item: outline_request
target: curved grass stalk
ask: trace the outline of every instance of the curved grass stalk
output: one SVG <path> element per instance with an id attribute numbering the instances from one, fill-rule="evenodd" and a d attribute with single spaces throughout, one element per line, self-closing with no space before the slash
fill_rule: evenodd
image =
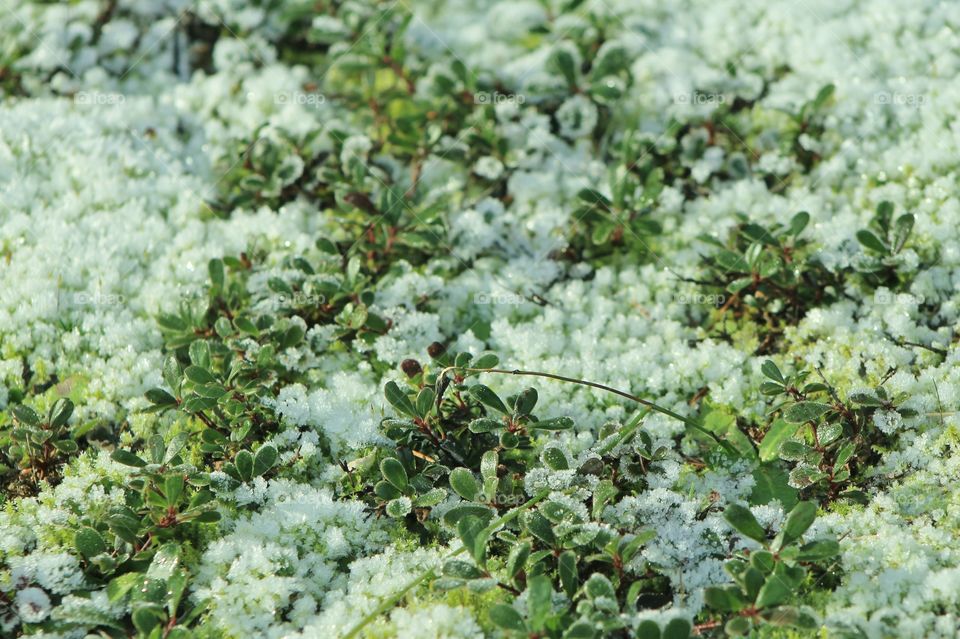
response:
<path id="1" fill-rule="evenodd" d="M 646 407 L 651 410 L 673 418 L 711 438 L 720 446 L 729 452 L 737 453 L 728 442 L 722 440 L 714 433 L 704 427 L 702 423 L 693 418 L 685 417 L 665 407 L 617 388 L 586 380 L 546 372 L 515 369 L 484 369 L 454 366 L 450 366 L 442 370 L 438 378 L 437 401 L 439 402 L 445 384 L 441 385 L 441 381 L 446 378 L 447 373 L 454 370 L 471 373 L 488 373 L 538 377 L 576 384 L 598 389 L 623 397 Z M 634 429 L 639 425 L 630 424 Z"/>

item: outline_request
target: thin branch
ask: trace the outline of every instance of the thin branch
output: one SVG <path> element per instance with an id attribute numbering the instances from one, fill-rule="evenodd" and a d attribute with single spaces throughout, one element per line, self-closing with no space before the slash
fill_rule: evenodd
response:
<path id="1" fill-rule="evenodd" d="M 450 371 L 455 370 L 471 373 L 488 373 L 538 377 L 587 386 L 608 392 L 630 400 L 662 414 L 671 417 L 708 436 L 726 450 L 730 450 L 730 444 L 722 440 L 714 433 L 707 429 L 696 419 L 683 416 L 665 407 L 622 390 L 609 386 L 591 381 L 544 372 L 515 369 L 486 369 L 450 366 L 442 370 L 438 378 L 437 389 L 437 401 L 439 402 L 447 384 L 442 382 Z"/>

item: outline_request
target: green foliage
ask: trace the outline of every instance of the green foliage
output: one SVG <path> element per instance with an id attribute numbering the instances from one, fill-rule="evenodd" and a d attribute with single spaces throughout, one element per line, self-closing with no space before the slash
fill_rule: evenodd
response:
<path id="1" fill-rule="evenodd" d="M 69 398 L 60 398 L 54 402 L 43 416 L 25 404 L 13 405 L 10 409 L 13 419 L 8 426 L 0 425 L 0 447 L 4 460 L 0 470 L 11 469 L 18 471 L 21 477 L 29 478 L 35 485 L 37 481 L 57 479 L 60 467 L 68 458 L 79 450 L 78 438 L 83 433 L 77 428 L 71 429 L 68 423 L 74 411 L 74 404 Z"/>
<path id="2" fill-rule="evenodd" d="M 192 627 L 204 610 L 186 597 L 191 574 L 184 564 L 184 559 L 194 553 L 193 547 L 204 535 L 203 528 L 214 524 L 221 519 L 213 493 L 209 490 L 210 474 L 198 470 L 186 461 L 188 436 L 180 433 L 167 440 L 158 435 L 151 437 L 140 451 L 117 448 L 112 455 L 113 460 L 132 469 L 120 482 L 102 478 L 102 487 L 106 492 L 123 491 L 122 505 L 110 504 L 76 512 L 77 524 L 72 527 L 65 545 L 77 556 L 84 574 L 84 587 L 91 592 L 105 589 L 111 604 L 129 609 L 129 615 L 119 620 L 104 615 L 97 623 L 108 636 L 169 637 L 189 637 Z M 70 621 L 53 618 L 36 625 L 39 630 L 62 632 L 71 629 Z M 65 422 L 64 406 L 52 413 L 51 423 Z M 22 411 L 17 411 L 26 422 L 35 416 Z"/>
<path id="3" fill-rule="evenodd" d="M 898 271 L 899 257 L 910 240 L 916 219 L 912 213 L 904 213 L 894 217 L 894 205 L 887 201 L 883 201 L 877 207 L 869 226 L 856 232 L 856 238 L 863 252 L 859 260 L 855 262 L 854 266 L 866 284 L 872 288 L 885 286 L 895 291 L 900 290 L 909 280 Z"/>
<path id="4" fill-rule="evenodd" d="M 559 448 L 546 446 L 537 454 L 537 441 L 574 426 L 568 418 L 537 418 L 538 394 L 532 387 L 504 399 L 491 388 L 468 379 L 496 365 L 496 357 L 447 353 L 436 344 L 429 349 L 440 372 L 406 361 L 403 367 L 409 382 L 403 386 L 390 381 L 385 387 L 385 399 L 402 417 L 384 419 L 383 427 L 397 446 L 376 464 L 365 464 L 369 478 L 363 484 L 377 506 L 428 541 L 449 535 L 459 539 L 467 558 L 448 558 L 432 585 L 437 590 L 465 589 L 477 594 L 499 589 L 516 595 L 526 590 L 531 603 L 524 614 L 505 604 L 495 604 L 490 611 L 490 623 L 509 631 L 553 637 L 599 637 L 628 628 L 629 619 L 618 612 L 635 609 L 640 598 L 655 600 L 664 597 L 665 582 L 649 567 L 650 575 L 638 579 L 627 573 L 627 564 L 643 573 L 640 549 L 655 536 L 655 532 L 623 533 L 600 523 L 604 507 L 617 493 L 612 474 L 615 464 L 606 465 L 599 454 L 577 468 L 570 492 L 595 485 L 592 512 L 588 518 L 561 498 L 539 498 L 535 506 L 526 502 L 523 478 L 534 468 L 569 471 L 572 463 Z M 635 433 L 639 464 L 659 458 L 646 432 Z M 460 503 L 446 509 L 438 525 L 427 515 L 431 507 L 451 494 L 460 498 Z M 690 636 L 689 622 L 681 629 L 678 621 L 667 636 Z M 562 593 L 566 604 L 559 605 L 552 593 Z"/>
<path id="5" fill-rule="evenodd" d="M 714 249 L 701 260 L 706 277 L 698 282 L 721 303 L 714 322 L 718 329 L 727 330 L 729 322 L 753 323 L 757 327 L 767 349 L 787 325 L 794 325 L 811 309 L 837 300 L 840 292 L 838 277 L 818 261 L 811 251 L 811 242 L 802 237 L 810 219 L 809 213 L 799 212 L 787 222 L 767 228 L 742 218 L 740 223 L 732 230 L 726 244 L 706 234 L 699 238 Z"/>
<path id="6" fill-rule="evenodd" d="M 773 421 L 760 446 L 761 458 L 767 461 L 776 456 L 791 465 L 790 485 L 829 500 L 839 497 L 862 500 L 863 492 L 851 487 L 855 472 L 870 458 L 872 448 L 886 440 L 887 436 L 874 425 L 874 416 L 877 411 L 897 412 L 902 417 L 914 416 L 915 412 L 899 405 L 906 397 L 890 397 L 882 383 L 869 392 L 855 392 L 844 402 L 826 380 L 809 382 L 810 371 L 802 371 L 785 376 L 772 361 L 766 360 L 761 369 L 768 380 L 761 385 L 761 392 L 780 401 L 776 408 L 782 412 L 781 418 Z"/>
<path id="7" fill-rule="evenodd" d="M 731 526 L 741 534 L 761 544 L 762 550 L 744 550 L 736 554 L 725 564 L 725 568 L 735 582 L 731 585 L 706 588 L 705 599 L 707 606 L 726 620 L 724 628 L 728 636 L 745 636 L 763 625 L 788 626 L 808 631 L 817 628 L 817 620 L 809 611 L 795 605 L 811 571 L 833 570 L 831 563 L 840 552 L 837 540 L 821 539 L 802 544 L 802 536 L 815 520 L 817 508 L 813 502 L 805 501 L 797 504 L 789 513 L 780 532 L 772 540 L 747 507 L 735 504 L 730 505 L 725 512 L 725 517 Z"/>

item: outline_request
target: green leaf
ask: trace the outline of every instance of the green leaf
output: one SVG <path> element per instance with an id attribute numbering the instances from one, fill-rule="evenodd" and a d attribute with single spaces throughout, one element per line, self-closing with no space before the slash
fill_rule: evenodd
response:
<path id="1" fill-rule="evenodd" d="M 498 477 L 497 473 L 498 463 L 498 453 L 494 450 L 488 450 L 483 455 L 481 459 L 480 473 L 482 478 L 486 481 L 489 480 L 496 480 Z"/>
<path id="2" fill-rule="evenodd" d="M 498 627 L 508 631 L 525 632 L 525 625 L 522 616 L 513 607 L 506 604 L 494 604 L 489 611 L 489 616 L 492 623 Z"/>
<path id="3" fill-rule="evenodd" d="M 837 440 L 843 434 L 843 426 L 838 422 L 833 422 L 824 424 L 818 428 L 817 433 L 820 446 L 826 446 Z"/>
<path id="4" fill-rule="evenodd" d="M 690 635 L 693 631 L 693 626 L 685 619 L 680 619 L 674 616 L 663 629 L 663 639 L 690 639 Z"/>
<path id="5" fill-rule="evenodd" d="M 399 490 L 390 483 L 386 481 L 378 481 L 374 487 L 374 493 L 381 499 L 385 501 L 389 501 L 401 496 L 402 494 Z"/>
<path id="6" fill-rule="evenodd" d="M 779 454 L 781 445 L 792 437 L 798 428 L 796 424 L 791 424 L 782 419 L 778 419 L 773 422 L 761 441 L 758 450 L 759 457 L 762 462 L 768 462 L 777 458 Z"/>
<path id="7" fill-rule="evenodd" d="M 616 592 L 612 584 L 608 578 L 600 573 L 593 573 L 586 581 L 584 587 L 587 596 L 593 599 L 604 597 L 612 599 L 616 599 Z"/>
<path id="8" fill-rule="evenodd" d="M 750 556 L 750 565 L 765 575 L 770 573 L 775 568 L 775 558 L 772 552 L 764 550 L 759 550 L 751 553 Z"/>
<path id="9" fill-rule="evenodd" d="M 523 542 L 514 546 L 509 553 L 505 567 L 508 578 L 512 579 L 518 575 L 524 568 L 527 560 L 530 556 L 531 546 L 528 542 Z"/>
<path id="10" fill-rule="evenodd" d="M 234 317 L 234 323 L 238 330 L 253 336 L 259 336 L 259 331 L 254 323 L 249 318 L 243 317 Z"/>
<path id="11" fill-rule="evenodd" d="M 527 606 L 530 629 L 536 632 L 542 630 L 552 612 L 552 598 L 553 592 L 551 580 L 545 575 L 541 574 L 528 579 L 527 588 Z"/>
<path id="12" fill-rule="evenodd" d="M 443 575 L 466 580 L 479 578 L 483 576 L 483 572 L 477 568 L 474 564 L 466 561 L 454 559 L 450 559 L 443 563 L 442 572 Z"/>
<path id="13" fill-rule="evenodd" d="M 572 599 L 579 585 L 576 565 L 577 561 L 576 554 L 571 550 L 567 550 L 558 557 L 558 572 L 562 588 L 568 597 Z"/>
<path id="14" fill-rule="evenodd" d="M 215 523 L 221 520 L 222 516 L 218 511 L 214 510 L 208 510 L 201 513 L 193 519 L 194 521 L 200 523 Z"/>
<path id="15" fill-rule="evenodd" d="M 742 227 L 742 233 L 755 242 L 771 246 L 779 246 L 779 242 L 768 230 L 761 226 L 754 223 L 748 223 Z M 755 250 L 762 250 L 759 245 Z"/>
<path id="16" fill-rule="evenodd" d="M 208 261 L 208 271 L 212 286 L 215 291 L 220 291 L 223 287 L 225 277 L 224 270 L 224 265 L 222 259 L 215 258 Z"/>
<path id="17" fill-rule="evenodd" d="M 234 459 L 234 463 L 240 476 L 242 481 L 247 482 L 251 481 L 253 477 L 253 473 L 254 457 L 248 450 L 241 450 L 236 455 Z"/>
<path id="18" fill-rule="evenodd" d="M 449 482 L 451 487 L 459 496 L 468 501 L 473 501 L 476 497 L 479 490 L 476 480 L 471 472 L 465 468 L 454 468 L 449 475 Z"/>
<path id="19" fill-rule="evenodd" d="M 548 59 L 548 67 L 551 71 L 561 73 L 570 88 L 577 86 L 578 71 L 575 57 L 569 50 L 560 46 L 558 46 L 553 49 Z"/>
<path id="20" fill-rule="evenodd" d="M 189 356 L 192 364 L 199 367 L 206 369 L 210 367 L 211 359 L 210 348 L 209 343 L 204 340 L 196 340 L 190 344 L 189 351 Z"/>
<path id="21" fill-rule="evenodd" d="M 469 516 L 473 516 L 488 521 L 492 518 L 492 512 L 491 508 L 477 504 L 462 504 L 453 507 L 446 511 L 443 516 L 443 523 L 454 528 L 462 518 Z"/>
<path id="22" fill-rule="evenodd" d="M 780 370 L 772 360 L 766 359 L 761 366 L 761 372 L 770 379 L 782 385 L 787 384 Z"/>
<path id="23" fill-rule="evenodd" d="M 871 393 L 865 392 L 853 392 L 848 397 L 849 401 L 865 406 L 881 406 L 882 404 L 881 400 Z"/>
<path id="24" fill-rule="evenodd" d="M 884 200 L 877 205 L 875 217 L 880 227 L 887 233 L 889 226 L 889 222 L 894 210 L 894 206 L 892 202 Z"/>
<path id="25" fill-rule="evenodd" d="M 896 220 L 893 232 L 893 253 L 899 253 L 906 243 L 914 227 L 915 219 L 913 215 L 908 213 L 901 216 Z"/>
<path id="26" fill-rule="evenodd" d="M 537 421 L 530 424 L 530 428 L 541 430 L 549 430 L 553 431 L 558 430 L 567 430 L 573 428 L 575 422 L 569 417 L 564 416 Z"/>
<path id="27" fill-rule="evenodd" d="M 795 237 L 799 236 L 809 223 L 810 219 L 810 215 L 806 211 L 802 211 L 793 216 L 789 225 L 789 233 Z"/>
<path id="28" fill-rule="evenodd" d="M 795 540 L 800 539 L 816 518 L 817 511 L 817 507 L 815 503 L 811 501 L 804 501 L 797 504 L 790 512 L 785 522 L 781 534 L 781 542 L 779 547 L 782 548 L 789 546 Z"/>
<path id="29" fill-rule="evenodd" d="M 380 468 L 381 473 L 386 480 L 396 488 L 402 492 L 406 490 L 408 485 L 408 476 L 401 462 L 395 458 L 389 457 L 381 461 Z"/>
<path id="30" fill-rule="evenodd" d="M 816 453 L 815 449 L 800 442 L 792 440 L 787 440 L 781 444 L 778 454 L 781 459 L 788 461 L 800 461 L 808 458 L 812 455 Z"/>
<path id="31" fill-rule="evenodd" d="M 130 515 L 120 513 L 116 513 L 109 516 L 107 520 L 108 526 L 111 532 L 125 542 L 133 544 L 137 543 L 139 536 L 139 520 Z"/>
<path id="32" fill-rule="evenodd" d="M 297 324 L 292 324 L 284 331 L 280 341 L 280 348 L 285 349 L 294 347 L 301 342 L 305 334 L 304 328 Z"/>
<path id="33" fill-rule="evenodd" d="M 75 532 L 74 545 L 81 555 L 89 561 L 93 557 L 105 552 L 108 549 L 106 543 L 98 531 L 90 527 L 84 526 Z"/>
<path id="34" fill-rule="evenodd" d="M 182 376 L 182 371 L 176 357 L 171 355 L 164 362 L 162 374 L 165 382 L 172 390 L 175 394 L 179 394 L 179 387 Z"/>
<path id="35" fill-rule="evenodd" d="M 752 620 L 746 617 L 734 617 L 727 622 L 724 627 L 724 631 L 728 636 L 735 637 L 748 635 L 752 628 Z"/>
<path id="36" fill-rule="evenodd" d="M 567 470 L 569 467 L 567 459 L 564 453 L 558 447 L 548 447 L 550 448 L 545 448 L 541 454 L 541 458 L 546 466 L 553 470 Z"/>
<path id="37" fill-rule="evenodd" d="M 801 424 L 806 422 L 815 420 L 831 409 L 830 405 L 822 403 L 809 401 L 802 401 L 788 407 L 782 418 L 787 422 L 795 424 Z"/>
<path id="38" fill-rule="evenodd" d="M 144 576 L 142 573 L 134 572 L 129 572 L 114 578 L 107 584 L 107 592 L 108 598 L 111 603 L 115 603 L 125 597 L 127 593 L 143 580 Z"/>
<path id="39" fill-rule="evenodd" d="M 636 639 L 661 639 L 661 631 L 659 625 L 653 619 L 647 619 L 640 622 L 636 630 Z"/>
<path id="40" fill-rule="evenodd" d="M 467 550 L 478 564 L 483 565 L 485 557 L 487 537 L 486 528 L 486 522 L 478 517 L 469 515 L 457 521 L 457 533 Z"/>
<path id="41" fill-rule="evenodd" d="M 176 569 L 167 581 L 168 585 L 168 593 L 167 610 L 168 614 L 171 618 L 175 617 L 179 605 L 188 583 L 188 576 L 186 571 L 182 569 Z M 166 639 L 171 639 L 172 632 Z"/>
<path id="42" fill-rule="evenodd" d="M 153 404 L 159 406 L 175 406 L 177 402 L 175 398 L 165 391 L 159 388 L 155 388 L 148 390 L 145 394 L 145 398 Z"/>
<path id="43" fill-rule="evenodd" d="M 61 439 L 53 442 L 54 447 L 59 451 L 66 454 L 71 454 L 77 451 L 79 448 L 78 444 L 74 441 L 70 439 Z"/>
<path id="44" fill-rule="evenodd" d="M 737 504 L 732 504 L 724 511 L 724 517 L 732 527 L 742 534 L 761 543 L 766 543 L 766 533 L 762 526 L 758 523 L 751 511 L 747 507 Z"/>
<path id="45" fill-rule="evenodd" d="M 492 353 L 486 353 L 478 357 L 479 358 L 471 365 L 471 368 L 484 369 L 489 369 L 495 367 L 499 362 L 499 357 Z"/>
<path id="46" fill-rule="evenodd" d="M 182 496 L 185 483 L 184 479 L 180 474 L 168 476 L 164 483 L 164 491 L 168 505 L 172 507 L 177 505 L 181 496 Z"/>
<path id="47" fill-rule="evenodd" d="M 131 616 L 131 620 L 139 633 L 144 636 L 148 636 L 154 628 L 158 626 L 164 619 L 163 611 L 158 605 L 152 604 L 145 604 L 133 609 Z"/>
<path id="48" fill-rule="evenodd" d="M 163 436 L 159 434 L 153 434 L 147 441 L 145 449 L 149 454 L 149 460 L 153 463 L 159 464 L 163 462 L 163 459 L 166 445 Z"/>
<path id="49" fill-rule="evenodd" d="M 530 415 L 538 400 L 538 394 L 535 388 L 527 388 L 520 392 L 517 396 L 515 403 L 515 411 L 516 415 L 521 416 Z"/>
<path id="50" fill-rule="evenodd" d="M 812 541 L 800 547 L 797 557 L 797 561 L 807 561 L 814 562 L 832 558 L 840 554 L 840 545 L 836 540 L 828 539 Z"/>
<path id="51" fill-rule="evenodd" d="M 264 444 L 258 449 L 254 458 L 252 474 L 255 478 L 263 475 L 274 467 L 278 461 L 279 455 L 276 447 L 271 444 Z"/>
<path id="52" fill-rule="evenodd" d="M 480 384 L 476 384 L 470 388 L 470 392 L 473 397 L 485 405 L 504 414 L 509 414 L 509 411 L 502 401 L 491 389 L 484 385 Z"/>
<path id="53" fill-rule="evenodd" d="M 856 237 L 860 244 L 872 251 L 885 255 L 889 252 L 885 244 L 872 232 L 866 229 L 862 229 L 856 232 Z"/>
<path id="54" fill-rule="evenodd" d="M 745 603 L 743 595 L 737 587 L 733 586 L 728 586 L 724 587 L 709 587 L 704 590 L 704 602 L 711 608 L 720 612 L 736 612 L 740 610 L 744 607 Z"/>
<path id="55" fill-rule="evenodd" d="M 170 441 L 165 448 L 160 461 L 164 464 L 168 464 L 182 451 L 189 439 L 190 435 L 187 433 L 178 433 L 172 437 Z"/>
<path id="56" fill-rule="evenodd" d="M 517 447 L 520 442 L 519 437 L 515 434 L 511 432 L 502 432 L 499 437 L 499 441 L 501 446 L 506 449 L 513 449 Z"/>
<path id="57" fill-rule="evenodd" d="M 772 574 L 768 576 L 757 596 L 755 606 L 759 609 L 767 608 L 781 604 L 789 600 L 805 575 L 805 571 L 799 567 L 789 568 L 781 561 Z"/>
<path id="58" fill-rule="evenodd" d="M 65 425 L 71 416 L 74 410 L 74 404 L 69 398 L 61 398 L 55 402 L 50 412 L 51 416 L 50 421 L 51 428 L 59 428 Z"/>
<path id="59" fill-rule="evenodd" d="M 405 517 L 410 512 L 411 506 L 411 502 L 409 498 L 403 497 L 399 497 L 388 502 L 386 506 L 386 513 L 389 517 L 397 519 Z"/>
<path id="60" fill-rule="evenodd" d="M 399 387 L 395 382 L 390 381 L 385 384 L 384 391 L 385 397 L 390 404 L 397 410 L 413 418 L 419 417 L 417 411 L 408 397 Z"/>
<path id="61" fill-rule="evenodd" d="M 851 442 L 846 442 L 841 446 L 836 455 L 833 468 L 834 472 L 838 472 L 849 460 L 853 455 L 855 451 L 855 444 Z"/>
<path id="62" fill-rule="evenodd" d="M 21 423 L 30 426 L 39 427 L 41 423 L 41 417 L 31 408 L 21 404 L 11 406 L 11 410 L 15 418 Z"/>
<path id="63" fill-rule="evenodd" d="M 568 626 L 561 639 L 592 639 L 597 636 L 594 624 L 589 621 L 581 619 Z"/>
<path id="64" fill-rule="evenodd" d="M 125 465 L 135 467 L 143 467 L 147 465 L 147 462 L 131 452 L 124 449 L 115 449 L 111 455 L 111 459 L 116 462 Z"/>
<path id="65" fill-rule="evenodd" d="M 270 277 L 267 283 L 270 289 L 275 292 L 286 296 L 289 298 L 293 297 L 294 292 L 290 286 L 283 280 L 277 277 Z"/>
<path id="66" fill-rule="evenodd" d="M 595 519 L 599 519 L 606 504 L 612 500 L 617 495 L 618 491 L 612 481 L 605 479 L 598 482 L 594 489 L 593 496 L 592 515 Z"/>
<path id="67" fill-rule="evenodd" d="M 419 393 L 416 400 L 416 410 L 420 418 L 426 418 L 429 414 L 433 406 L 436 396 L 435 392 L 430 386 L 426 386 Z"/>
<path id="68" fill-rule="evenodd" d="M 790 472 L 790 484 L 798 489 L 802 489 L 823 480 L 827 478 L 827 474 L 821 471 L 815 466 L 803 465 L 799 465 Z"/>
<path id="69" fill-rule="evenodd" d="M 818 110 L 823 107 L 830 98 L 835 93 L 835 85 L 832 83 L 828 83 L 821 88 L 811 103 L 811 105 L 814 110 Z"/>
<path id="70" fill-rule="evenodd" d="M 526 526 L 529 532 L 538 538 L 546 544 L 550 546 L 554 546 L 557 540 L 550 523 L 541 513 L 533 511 L 526 517 Z"/>
<path id="71" fill-rule="evenodd" d="M 815 630 L 818 626 L 818 622 L 812 615 L 792 606 L 781 606 L 762 612 L 761 617 L 766 620 L 769 624 L 779 626 L 791 626 L 807 630 Z"/>
<path id="72" fill-rule="evenodd" d="M 486 433 L 502 429 L 505 425 L 504 423 L 495 419 L 487 418 L 478 418 L 471 421 L 468 426 L 469 430 L 474 433 Z"/>
<path id="73" fill-rule="evenodd" d="M 169 332 L 175 332 L 186 331 L 189 327 L 185 321 L 176 315 L 166 314 L 161 314 L 157 319 L 158 325 Z"/>
<path id="74" fill-rule="evenodd" d="M 207 369 L 194 365 L 186 367 L 184 373 L 187 379 L 196 384 L 213 384 L 217 379 Z"/>

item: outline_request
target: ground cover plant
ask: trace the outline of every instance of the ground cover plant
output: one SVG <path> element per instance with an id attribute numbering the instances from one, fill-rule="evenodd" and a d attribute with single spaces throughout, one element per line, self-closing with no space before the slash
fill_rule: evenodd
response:
<path id="1" fill-rule="evenodd" d="M 960 637 L 960 451 L 957 328 L 960 315 L 960 205 L 956 197 L 960 10 L 950 3 L 592 0 L 74 0 L 63 2 L 0 0 L 0 637 L 343 638 L 887 638 Z"/>

